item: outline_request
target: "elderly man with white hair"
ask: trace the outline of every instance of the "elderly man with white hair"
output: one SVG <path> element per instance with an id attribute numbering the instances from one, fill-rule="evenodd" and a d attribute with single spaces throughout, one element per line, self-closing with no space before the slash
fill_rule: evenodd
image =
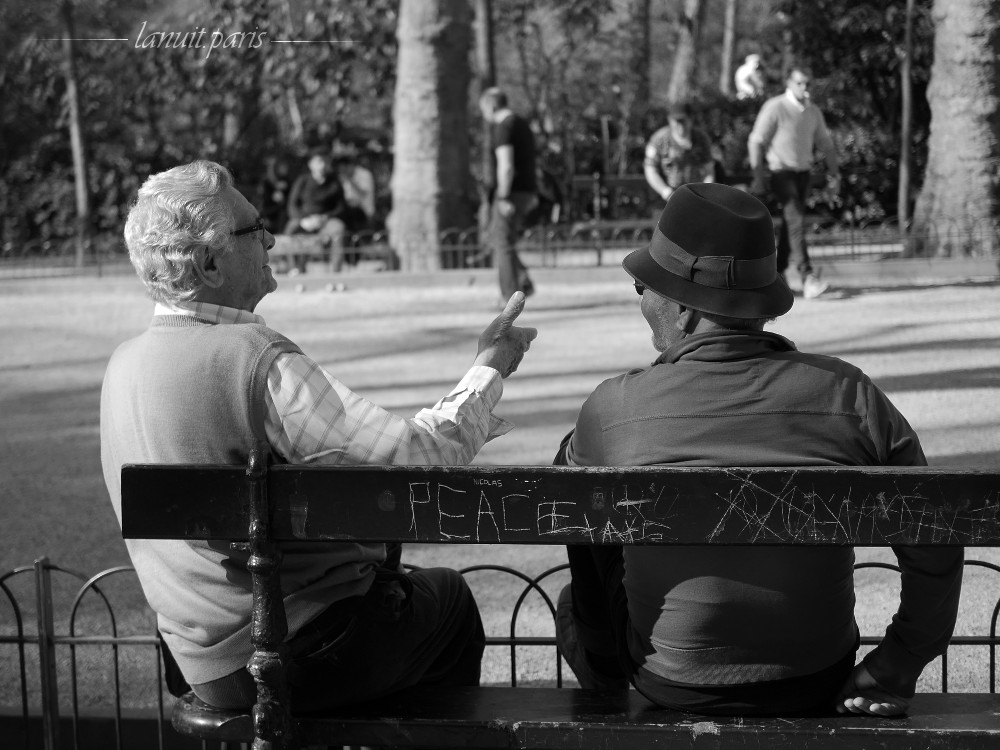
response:
<path id="1" fill-rule="evenodd" d="M 513 295 L 506 308 L 481 335 L 474 364 L 456 387 L 436 404 L 407 419 L 392 414 L 351 391 L 253 312 L 263 297 L 277 288 L 267 258 L 274 239 L 251 204 L 235 189 L 228 169 L 210 161 L 198 161 L 151 176 L 140 188 L 124 229 L 130 258 L 156 307 L 149 328 L 117 348 L 107 368 L 101 400 L 102 461 L 108 490 L 120 521 L 120 471 L 125 463 L 245 464 L 251 446 L 266 440 L 274 462 L 345 464 L 468 464 L 487 440 L 510 429 L 492 413 L 502 394 L 502 379 L 516 370 L 536 331 L 512 325 L 525 304 L 522 294 Z M 484 637 L 476 602 L 458 572 L 441 568 L 404 574 L 383 544 L 330 543 L 321 545 L 284 543 L 281 575 L 289 626 L 291 698 L 299 711 L 368 699 L 419 683 L 478 685 Z M 126 545 L 163 637 L 185 680 L 206 704 L 237 709 L 254 704 L 255 684 L 245 668 L 252 653 L 250 634 L 251 586 L 247 554 L 220 543 L 133 539 Z"/>

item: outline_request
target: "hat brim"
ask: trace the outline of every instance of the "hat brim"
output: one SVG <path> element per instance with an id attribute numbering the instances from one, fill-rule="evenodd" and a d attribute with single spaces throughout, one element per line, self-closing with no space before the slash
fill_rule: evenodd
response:
<path id="1" fill-rule="evenodd" d="M 791 309 L 794 299 L 792 292 L 780 274 L 771 284 L 753 289 L 723 289 L 700 285 L 664 269 L 651 257 L 648 246 L 631 252 L 622 262 L 623 268 L 637 281 L 654 292 L 690 308 L 727 317 L 744 318 L 770 318 L 782 315 Z"/>

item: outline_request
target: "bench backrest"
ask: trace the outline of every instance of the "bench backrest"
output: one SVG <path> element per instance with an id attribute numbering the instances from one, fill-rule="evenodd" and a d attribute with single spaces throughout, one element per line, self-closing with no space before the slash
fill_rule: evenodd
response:
<path id="1" fill-rule="evenodd" d="M 253 585 L 252 640 L 256 651 L 247 666 L 258 686 L 258 701 L 254 708 L 255 747 L 283 746 L 295 731 L 287 696 L 287 625 L 280 588 L 281 540 L 335 540 L 442 543 L 601 544 L 783 544 L 881 546 L 898 544 L 1000 546 L 1000 473 L 969 469 L 944 471 L 930 468 L 862 467 L 733 468 L 651 467 L 623 468 L 587 467 L 368 467 L 268 466 L 266 445 L 251 452 L 248 467 L 127 465 L 122 470 L 122 525 L 124 538 L 227 540 L 249 549 Z"/>
<path id="2" fill-rule="evenodd" d="M 1000 473 L 969 469 L 874 467 L 727 468 L 659 467 L 613 468 L 599 467 L 333 467 L 280 465 L 261 469 L 252 479 L 243 467 L 129 465 L 122 469 L 122 509 L 124 538 L 248 540 L 252 493 L 258 490 L 268 501 L 271 540 L 337 540 L 441 543 L 600 544 L 790 544 L 875 546 L 929 544 L 988 546 L 1000 544 Z"/>

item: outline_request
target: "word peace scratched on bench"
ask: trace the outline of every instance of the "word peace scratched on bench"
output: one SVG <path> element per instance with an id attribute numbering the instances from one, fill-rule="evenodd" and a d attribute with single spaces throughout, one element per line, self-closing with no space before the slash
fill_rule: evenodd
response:
<path id="1" fill-rule="evenodd" d="M 796 484 L 774 487 L 759 483 L 752 477 L 740 477 L 728 491 L 693 496 L 667 484 L 616 484 L 590 488 L 579 495 L 545 492 L 538 486 L 505 487 L 503 482 L 409 482 L 406 503 L 391 503 L 395 511 L 405 513 L 414 539 L 435 539 L 489 543 L 558 537 L 561 541 L 606 544 L 667 543 L 717 543 L 762 544 L 794 541 L 819 544 L 894 543 L 982 544 L 1000 535 L 1000 511 L 996 490 L 979 498 L 963 498 L 954 503 L 931 504 L 920 491 L 869 491 L 849 486 L 826 491 Z"/>

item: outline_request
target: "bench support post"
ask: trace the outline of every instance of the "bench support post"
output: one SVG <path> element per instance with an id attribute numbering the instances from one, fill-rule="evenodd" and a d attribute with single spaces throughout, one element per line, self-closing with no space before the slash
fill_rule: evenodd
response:
<path id="1" fill-rule="evenodd" d="M 270 539 L 271 516 L 267 493 L 267 465 L 269 450 L 265 442 L 252 449 L 248 462 L 247 473 L 251 504 L 249 535 L 250 558 L 247 564 L 253 580 L 253 602 L 251 639 L 255 650 L 247 666 L 257 685 L 257 701 L 253 708 L 254 739 L 253 750 L 283 750 L 294 746 L 294 725 L 291 718 L 286 676 L 288 649 L 285 640 L 288 630 L 280 583 L 281 549 Z"/>

